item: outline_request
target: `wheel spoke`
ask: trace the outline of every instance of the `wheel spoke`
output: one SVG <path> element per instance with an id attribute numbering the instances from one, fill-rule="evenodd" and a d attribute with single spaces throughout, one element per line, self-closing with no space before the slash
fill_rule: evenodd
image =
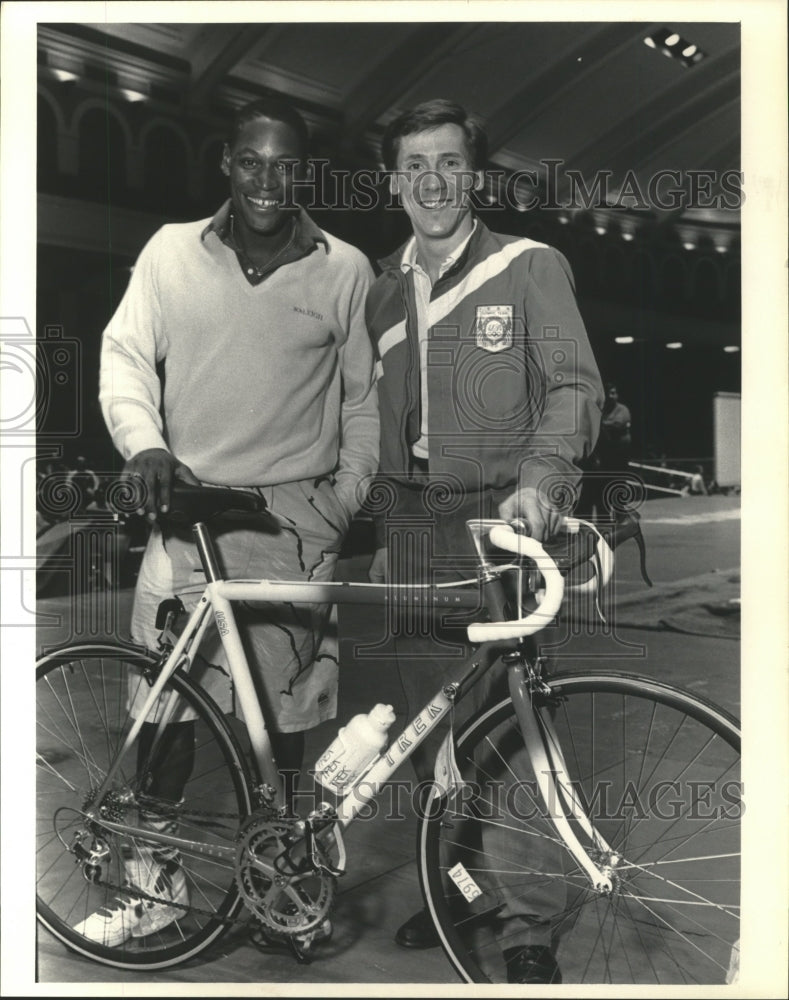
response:
<path id="1" fill-rule="evenodd" d="M 656 682 L 600 672 L 559 677 L 551 683 L 559 698 L 547 694 L 538 708 L 551 722 L 543 729 L 555 752 L 557 798 L 593 863 L 609 876 L 613 888 L 607 896 L 594 889 L 546 814 L 510 702 L 483 711 L 458 738 L 456 756 L 466 783 L 508 791 L 519 782 L 521 801 L 510 797 L 507 809 L 496 811 L 493 791 L 462 801 L 442 822 L 426 819 L 420 830 L 421 876 L 454 966 L 468 982 L 502 982 L 503 967 L 500 948 L 524 943 L 513 919 L 549 921 L 564 983 L 698 984 L 723 982 L 731 947 L 739 935 L 737 902 L 739 839 L 737 810 L 711 810 L 709 816 L 693 809 L 693 787 L 738 779 L 739 734 L 735 723 L 693 696 Z M 482 894 L 469 903 L 447 873 L 460 861 Z"/>
<path id="2" fill-rule="evenodd" d="M 713 956 L 707 952 L 694 942 L 687 933 L 685 933 L 677 926 L 672 924 L 658 912 L 650 906 L 648 901 L 637 896 L 630 895 L 629 898 L 640 905 L 656 919 L 663 924 L 679 937 L 687 944 L 700 953 L 704 958 L 717 965 L 721 970 L 726 971 L 726 966 L 715 960 Z M 701 928 L 708 934 L 708 929 L 701 924 L 695 921 L 691 921 Z M 724 941 L 723 937 L 717 939 Z"/>
<path id="3" fill-rule="evenodd" d="M 138 801 L 137 744 L 132 745 L 121 763 L 115 759 L 133 722 L 128 709 L 157 658 L 120 647 L 86 644 L 45 656 L 37 669 L 37 908 L 40 921 L 68 946 L 97 961 L 131 970 L 163 968 L 200 953 L 225 931 L 240 905 L 233 865 L 217 853 L 235 844 L 241 825 L 251 810 L 247 763 L 224 721 L 189 678 L 176 674 L 165 685 L 164 697 L 174 690 L 194 722 L 186 760 L 195 764 L 186 769 L 180 804 L 147 796 Z M 95 939 L 74 929 L 102 907 L 110 920 L 108 933 L 94 920 Z M 161 907 L 170 915 L 154 923 L 131 936 L 132 923 L 152 907 Z M 172 823 L 180 840 L 193 842 L 190 847 L 167 845 L 163 829 Z M 111 766 L 116 770 L 114 784 L 97 799 L 96 792 Z M 142 909 L 116 903 L 117 895 L 146 900 Z M 182 758 L 164 757 L 154 766 L 171 768 Z M 150 827 L 150 838 L 121 831 Z"/>

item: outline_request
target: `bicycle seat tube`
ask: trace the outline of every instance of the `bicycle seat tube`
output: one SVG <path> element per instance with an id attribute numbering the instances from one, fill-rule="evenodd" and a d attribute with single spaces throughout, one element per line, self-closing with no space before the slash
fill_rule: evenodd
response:
<path id="1" fill-rule="evenodd" d="M 215 582 L 221 579 L 216 552 L 208 528 L 204 522 L 198 522 L 193 525 L 193 529 L 197 550 L 208 582 Z"/>
<path id="2" fill-rule="evenodd" d="M 283 805 L 284 797 L 282 779 L 273 761 L 271 741 L 252 678 L 230 601 L 218 593 L 212 585 L 223 582 L 215 547 L 207 526 L 204 522 L 197 522 L 192 526 L 197 548 L 206 578 L 212 606 L 222 644 L 225 649 L 232 678 L 244 716 L 251 745 L 261 779 L 270 790 L 275 805 Z"/>

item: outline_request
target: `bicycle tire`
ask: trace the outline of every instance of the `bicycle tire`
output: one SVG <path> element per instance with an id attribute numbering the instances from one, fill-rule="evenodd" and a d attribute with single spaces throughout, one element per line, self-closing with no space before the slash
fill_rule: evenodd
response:
<path id="1" fill-rule="evenodd" d="M 419 880 L 444 950 L 459 977 L 466 982 L 508 982 L 502 951 L 529 943 L 549 945 L 557 958 L 563 983 L 686 984 L 724 983 L 739 939 L 739 821 L 743 810 L 740 779 L 740 731 L 737 719 L 707 700 L 650 678 L 604 671 L 590 671 L 548 678 L 549 694 L 532 696 L 541 718 L 548 714 L 563 751 L 567 775 L 587 808 L 594 827 L 614 850 L 615 857 L 597 851 L 596 860 L 614 865 L 613 890 L 607 897 L 598 894 L 545 817 L 545 806 L 535 786 L 522 738 L 510 698 L 475 715 L 456 739 L 456 758 L 466 785 L 453 802 L 434 790 L 418 824 Z M 585 845 L 591 844 L 575 819 L 570 826 Z"/>
<path id="2" fill-rule="evenodd" d="M 36 672 L 37 710 L 36 756 L 37 760 L 36 888 L 38 921 L 71 950 L 109 966 L 137 971 L 162 969 L 184 961 L 204 951 L 224 934 L 243 904 L 236 885 L 233 860 L 208 856 L 211 846 L 234 846 L 241 824 L 251 811 L 249 768 L 238 741 L 213 701 L 179 669 L 165 685 L 165 694 L 174 690 L 194 717 L 194 766 L 177 809 L 178 835 L 205 845 L 206 852 L 180 850 L 177 858 L 189 896 L 167 927 L 118 942 L 95 941 L 74 928 L 102 906 L 111 908 L 125 877 L 124 861 L 141 849 L 134 836 L 107 831 L 100 820 L 88 824 L 81 814 L 92 799 L 132 722 L 127 704 L 137 688 L 148 685 L 158 657 L 140 647 L 111 643 L 87 643 L 60 647 L 39 659 Z M 138 756 L 133 745 L 115 777 L 108 818 L 139 826 L 142 784 Z M 84 849 L 102 845 L 107 849 L 97 862 L 98 880 L 89 882 L 73 848 L 79 835 Z M 120 934 L 128 934 L 128 919 L 124 914 Z"/>

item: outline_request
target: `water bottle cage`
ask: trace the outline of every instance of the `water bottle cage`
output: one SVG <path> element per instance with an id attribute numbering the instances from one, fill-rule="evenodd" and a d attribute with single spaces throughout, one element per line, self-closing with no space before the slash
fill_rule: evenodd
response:
<path id="1" fill-rule="evenodd" d="M 335 809 L 325 803 L 308 816 L 305 822 L 305 837 L 308 857 L 313 871 L 321 874 L 339 877 L 345 873 L 346 854 L 342 834 Z M 319 852 L 319 843 L 316 836 L 329 827 L 338 846 L 339 854 L 339 863 L 336 867 L 326 855 L 322 857 Z"/>

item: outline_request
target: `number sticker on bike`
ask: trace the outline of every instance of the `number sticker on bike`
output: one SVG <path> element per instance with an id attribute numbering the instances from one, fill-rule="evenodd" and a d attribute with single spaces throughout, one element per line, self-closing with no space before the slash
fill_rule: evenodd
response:
<path id="1" fill-rule="evenodd" d="M 449 869 L 448 873 L 450 877 L 463 894 L 469 903 L 481 895 L 482 891 L 472 877 L 465 868 L 462 863 L 457 863 L 453 868 Z"/>

